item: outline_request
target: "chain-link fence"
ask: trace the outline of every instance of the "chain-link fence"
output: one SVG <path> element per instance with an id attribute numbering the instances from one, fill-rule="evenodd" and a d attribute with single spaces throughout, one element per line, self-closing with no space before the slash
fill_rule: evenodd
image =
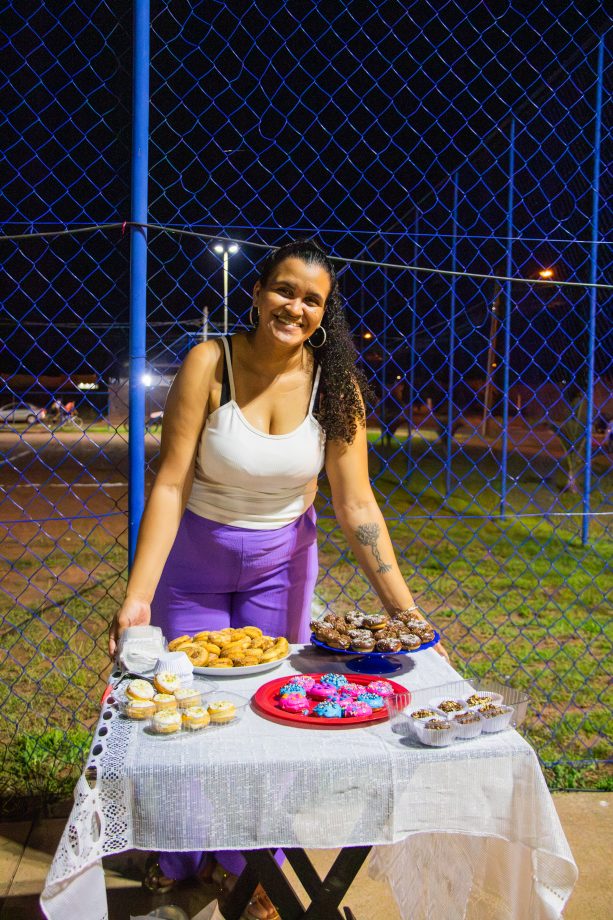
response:
<path id="1" fill-rule="evenodd" d="M 445 638 L 458 670 L 501 677 L 530 688 L 533 704 L 526 732 L 546 765 L 559 767 L 561 782 L 610 758 L 610 707 L 607 703 L 610 598 L 613 381 L 608 210 L 603 207 L 607 142 L 607 19 L 604 4 L 569 5 L 552 17 L 544 3 L 492 12 L 482 5 L 384 2 L 256 5 L 153 3 L 151 10 L 147 277 L 146 470 L 155 471 L 159 417 L 169 384 L 188 349 L 202 339 L 245 327 L 257 263 L 266 249 L 294 237 L 316 237 L 336 258 L 358 352 L 376 393 L 368 421 L 373 482 L 410 586 Z M 52 792 L 59 765 L 77 759 L 104 685 L 106 628 L 125 580 L 129 313 L 128 297 L 129 139 L 130 124 L 143 98 L 130 103 L 131 19 L 101 3 L 86 13 L 73 3 L 59 16 L 14 1 L 7 19 L 4 100 L 9 175 L 0 198 L 5 234 L 110 225 L 86 234 L 2 242 L 8 285 L 3 304 L 2 404 L 29 403 L 33 423 L 10 416 L 2 427 L 3 552 L 1 724 L 7 797 L 26 791 Z M 376 603 L 347 550 L 322 480 L 319 504 L 321 563 L 317 602 L 339 608 Z"/>

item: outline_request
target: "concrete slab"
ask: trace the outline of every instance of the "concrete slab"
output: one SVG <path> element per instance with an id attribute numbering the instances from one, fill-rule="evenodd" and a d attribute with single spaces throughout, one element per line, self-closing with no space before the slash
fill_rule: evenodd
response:
<path id="1" fill-rule="evenodd" d="M 579 878 L 564 915 L 565 920 L 610 920 L 613 915 L 611 900 L 613 837 L 613 793 L 573 793 L 554 793 L 554 802 L 563 827 L 579 869 Z"/>
<path id="2" fill-rule="evenodd" d="M 0 823 L 0 899 L 7 895 L 22 858 L 26 843 L 31 827 L 31 821 L 15 822 Z"/>

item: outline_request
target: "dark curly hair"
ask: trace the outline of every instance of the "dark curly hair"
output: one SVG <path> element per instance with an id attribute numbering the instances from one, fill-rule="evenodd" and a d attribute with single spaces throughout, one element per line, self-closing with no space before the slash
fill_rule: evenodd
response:
<path id="1" fill-rule="evenodd" d="M 365 375 L 358 365 L 358 356 L 345 315 L 336 272 L 333 263 L 322 248 L 313 240 L 297 240 L 285 244 L 268 254 L 261 266 L 259 277 L 260 285 L 265 286 L 275 268 L 287 258 L 298 258 L 309 265 L 313 264 L 322 267 L 329 275 L 331 288 L 325 304 L 325 310 L 321 326 L 326 330 L 326 341 L 320 348 L 312 348 L 316 364 L 321 366 L 321 395 L 319 420 L 326 433 L 327 438 L 341 440 L 349 444 L 353 442 L 359 425 L 364 426 L 366 421 L 363 400 L 367 401 L 371 395 Z"/>

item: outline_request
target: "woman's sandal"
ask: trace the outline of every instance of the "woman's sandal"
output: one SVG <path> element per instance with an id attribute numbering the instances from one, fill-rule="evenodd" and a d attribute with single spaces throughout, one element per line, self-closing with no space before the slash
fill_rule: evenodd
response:
<path id="1" fill-rule="evenodd" d="M 242 916 L 243 920 L 280 920 L 280 916 L 264 890 L 259 885 L 254 896 L 248 903 Z M 217 862 L 209 878 L 220 887 L 222 895 L 228 896 L 233 889 L 238 877 L 228 872 Z"/>
<path id="2" fill-rule="evenodd" d="M 143 888 L 152 893 L 157 894 L 161 894 L 166 893 L 174 889 L 179 883 L 177 880 L 164 876 L 160 868 L 158 856 L 152 853 L 147 859 L 145 866 L 145 874 L 142 883 Z"/>

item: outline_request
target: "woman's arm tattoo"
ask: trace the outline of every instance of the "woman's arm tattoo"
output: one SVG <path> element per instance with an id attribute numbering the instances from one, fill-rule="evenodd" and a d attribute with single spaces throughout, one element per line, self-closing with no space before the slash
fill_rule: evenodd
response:
<path id="1" fill-rule="evenodd" d="M 356 529 L 355 534 L 358 541 L 363 545 L 371 547 L 374 556 L 379 566 L 377 570 L 377 574 L 385 574 L 392 570 L 392 566 L 383 562 L 377 544 L 380 534 L 380 527 L 377 523 L 361 524 Z"/>

